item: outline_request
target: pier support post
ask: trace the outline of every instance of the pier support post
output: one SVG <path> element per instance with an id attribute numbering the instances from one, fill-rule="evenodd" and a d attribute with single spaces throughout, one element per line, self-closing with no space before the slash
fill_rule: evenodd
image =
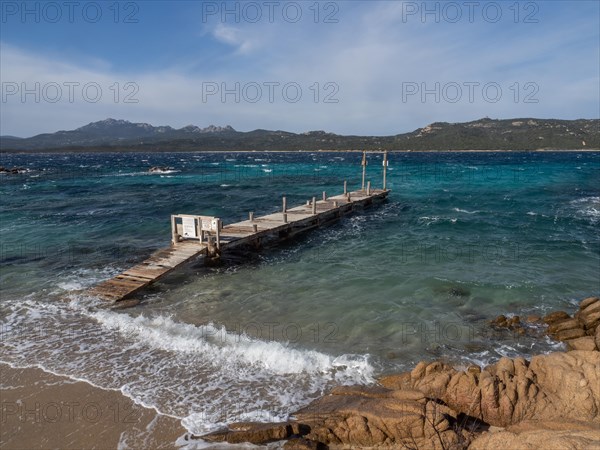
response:
<path id="1" fill-rule="evenodd" d="M 217 253 L 215 243 L 215 237 L 210 235 L 209 235 L 207 239 L 207 257 L 211 258 L 215 257 Z"/>
<path id="2" fill-rule="evenodd" d="M 282 196 L 282 211 L 284 214 L 287 210 L 287 203 L 285 195 L 283 198 Z"/>
<path id="3" fill-rule="evenodd" d="M 327 196 L 326 191 L 323 191 L 322 196 L 323 201 L 326 201 L 327 200 Z"/>
<path id="4" fill-rule="evenodd" d="M 367 186 L 367 195 L 370 196 L 371 194 L 371 183 L 372 182 L 368 181 Z"/>
<path id="5" fill-rule="evenodd" d="M 316 214 L 316 197 L 313 197 L 312 200 L 312 214 Z"/>
<path id="6" fill-rule="evenodd" d="M 334 208 L 337 208 L 338 207 L 338 203 L 339 202 L 335 201 L 333 203 Z"/>
<path id="7" fill-rule="evenodd" d="M 350 202 L 351 202 L 351 194 L 349 193 L 347 193 L 347 201 Z"/>
<path id="8" fill-rule="evenodd" d="M 252 221 L 250 222 L 254 221 L 254 212 L 249 212 L 249 221 Z"/>
<path id="9" fill-rule="evenodd" d="M 384 153 L 383 164 L 383 189 L 385 192 L 386 188 L 386 173 L 388 164 L 387 155 L 387 149 Z"/>
<path id="10" fill-rule="evenodd" d="M 258 227 L 257 224 L 253 224 L 252 226 L 253 228 L 253 232 L 257 232 L 258 231 Z"/>
<path id="11" fill-rule="evenodd" d="M 287 213 L 284 212 L 282 215 L 283 217 L 283 221 L 284 223 L 288 223 L 287 217 Z"/>

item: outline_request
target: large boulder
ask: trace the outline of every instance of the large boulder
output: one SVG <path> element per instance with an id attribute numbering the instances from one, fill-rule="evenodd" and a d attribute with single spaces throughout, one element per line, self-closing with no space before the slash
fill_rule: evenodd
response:
<path id="1" fill-rule="evenodd" d="M 529 362 L 521 358 L 502 358 L 499 362 L 484 369 L 478 374 L 476 370 L 459 371 L 440 362 L 426 363 L 419 363 L 411 373 L 409 382 L 404 378 L 400 379 L 404 384 L 421 391 L 428 397 L 440 399 L 454 410 L 495 426 L 506 427 L 526 419 L 545 420 L 558 419 L 600 421 L 600 351 L 573 351 L 566 353 L 556 353 L 536 356 Z M 397 389 L 398 378 L 383 377 L 380 381 L 385 386 Z"/>
<path id="2" fill-rule="evenodd" d="M 543 321 L 548 324 L 547 333 L 556 340 L 568 342 L 574 340 L 578 340 L 586 336 L 594 337 L 597 328 L 600 323 L 600 298 L 596 297 L 590 297 L 583 300 L 580 304 L 579 309 L 573 318 L 563 311 L 551 313 L 544 317 Z M 578 349 L 585 348 L 589 348 L 589 344 L 583 346 L 575 344 L 569 347 Z"/>
<path id="3" fill-rule="evenodd" d="M 600 429 L 598 425 L 583 422 L 559 420 L 555 421 L 524 421 L 516 425 L 512 425 L 504 430 L 484 433 L 474 439 L 468 450 L 512 449 L 527 450 L 545 449 L 560 450 L 586 450 L 600 447 Z"/>
<path id="4" fill-rule="evenodd" d="M 455 429 L 456 413 L 449 408 L 429 399 L 420 391 L 404 391 L 388 389 L 383 387 L 347 386 L 340 386 L 294 414 L 294 421 L 272 424 L 251 423 L 231 424 L 228 429 L 202 436 L 201 439 L 216 442 L 264 444 L 276 440 L 291 439 L 287 448 L 332 448 L 348 446 L 367 447 L 399 447 L 438 449 L 454 449 L 465 448 L 468 444 L 469 434 L 463 434 Z"/>
<path id="5" fill-rule="evenodd" d="M 296 420 L 310 426 L 310 432 L 305 436 L 311 440 L 324 443 L 330 446 L 354 445 L 360 447 L 386 447 L 393 446 L 400 447 L 442 449 L 464 448 L 466 437 L 458 433 L 453 426 L 457 414 L 449 408 L 425 397 L 422 392 L 410 390 L 406 391 L 378 388 L 355 387 L 339 387 L 333 390 L 331 394 L 318 399 L 295 414 Z"/>

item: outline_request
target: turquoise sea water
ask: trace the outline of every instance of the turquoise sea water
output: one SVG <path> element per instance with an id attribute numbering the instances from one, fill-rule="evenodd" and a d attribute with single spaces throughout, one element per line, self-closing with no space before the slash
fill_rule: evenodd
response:
<path id="1" fill-rule="evenodd" d="M 142 294 L 144 301 L 137 307 L 119 312 L 100 308 L 93 299 L 83 297 L 78 292 L 129 267 L 169 243 L 171 213 L 192 213 L 219 216 L 227 223 L 245 218 L 251 209 L 258 215 L 278 210 L 282 194 L 292 206 L 324 191 L 339 194 L 346 179 L 352 189 L 360 186 L 360 154 L 343 153 L 259 153 L 81 154 L 1 155 L 0 166 L 28 168 L 26 174 L 0 175 L 1 361 L 20 367 L 36 366 L 109 389 L 118 389 L 138 402 L 181 419 L 190 431 L 199 433 L 236 420 L 280 420 L 336 383 L 371 383 L 379 374 L 405 370 L 421 359 L 445 358 L 456 364 L 493 362 L 502 356 L 529 355 L 558 348 L 554 342 L 491 332 L 484 322 L 499 314 L 539 314 L 556 309 L 571 309 L 583 297 L 600 294 L 600 153 L 391 153 L 388 186 L 393 191 L 386 203 L 275 247 L 255 253 L 230 253 L 220 267 L 205 267 L 200 261 L 178 271 Z M 381 155 L 371 155 L 367 173 L 374 186 L 381 185 Z M 170 166 L 168 173 L 149 174 L 150 166 Z"/>

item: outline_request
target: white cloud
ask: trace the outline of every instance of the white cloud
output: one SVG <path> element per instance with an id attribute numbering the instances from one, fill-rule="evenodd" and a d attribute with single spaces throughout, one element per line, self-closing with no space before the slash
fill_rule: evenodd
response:
<path id="1" fill-rule="evenodd" d="M 112 117 L 180 127 L 192 123 L 202 126 L 230 124 L 241 131 L 258 128 L 281 129 L 298 132 L 317 129 L 349 134 L 392 134 L 412 130 L 435 121 L 459 122 L 484 117 L 555 117 L 560 118 L 597 117 L 599 93 L 598 49 L 589 44 L 598 31 L 585 20 L 563 27 L 549 21 L 527 28 L 504 28 L 480 23 L 452 26 L 445 24 L 402 23 L 398 3 L 355 3 L 341 10 L 337 24 L 241 23 L 234 25 L 218 24 L 202 37 L 230 45 L 232 50 L 219 55 L 220 61 L 205 60 L 198 70 L 195 65 L 168 67 L 159 72 L 122 72 L 102 61 L 89 65 L 59 60 L 2 43 L 0 74 L 3 82 L 23 83 L 30 88 L 36 83 L 97 83 L 102 87 L 103 98 L 95 103 L 85 100 L 80 88 L 72 104 L 66 97 L 56 103 L 45 101 L 34 102 L 31 95 L 21 101 L 20 95 L 10 96 L 2 105 L 2 134 L 27 135 L 77 127 L 91 121 Z M 462 87 L 462 97 L 455 103 L 429 95 L 423 103 L 419 94 L 403 98 L 403 83 L 412 83 L 432 89 L 438 81 L 443 94 L 453 95 L 451 82 Z M 481 87 L 491 81 L 502 87 L 502 97 L 496 104 L 485 100 Z M 302 99 L 296 103 L 285 100 L 282 88 L 287 83 L 296 83 L 302 88 Z M 133 82 L 140 88 L 134 97 L 139 103 L 125 103 L 125 82 Z M 525 82 L 533 82 L 539 88 L 538 103 L 524 103 L 524 96 L 534 91 L 525 88 Z M 203 83 L 216 83 L 219 93 L 203 98 Z M 234 89 L 238 82 L 240 87 L 238 101 L 229 93 L 222 102 L 221 88 Z M 478 82 L 473 103 L 469 101 L 467 82 Z M 262 89 L 262 99 L 255 103 L 248 101 L 254 96 L 256 84 Z M 340 89 L 333 97 L 339 103 L 324 103 L 325 96 L 335 89 Z M 268 100 L 268 82 L 275 82 L 273 103 Z M 119 99 L 115 102 L 114 83 L 119 83 Z M 519 100 L 515 102 L 515 82 L 518 82 Z"/>
<path id="2" fill-rule="evenodd" d="M 218 23 L 212 33 L 217 40 L 235 47 L 238 52 L 242 54 L 245 54 L 250 52 L 258 47 L 258 40 L 252 39 L 248 36 L 240 29 L 232 26 L 228 26 L 223 23 Z"/>

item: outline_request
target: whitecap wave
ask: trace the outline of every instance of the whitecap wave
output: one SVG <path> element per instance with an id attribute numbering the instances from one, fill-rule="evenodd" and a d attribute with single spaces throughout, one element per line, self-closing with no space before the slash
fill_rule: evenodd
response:
<path id="1" fill-rule="evenodd" d="M 463 209 L 461 209 L 456 207 L 452 209 L 452 210 L 456 212 L 459 212 L 467 214 L 475 214 L 481 212 L 478 210 L 470 211 Z"/>
<path id="2" fill-rule="evenodd" d="M 586 197 L 574 200 L 569 203 L 576 209 L 575 214 L 580 217 L 587 219 L 590 223 L 594 225 L 600 222 L 600 197 L 595 196 L 591 197 Z"/>
<path id="3" fill-rule="evenodd" d="M 4 306 L 0 361 L 19 367 L 38 367 L 46 371 L 89 383 L 104 389 L 118 390 L 138 404 L 163 414 L 181 419 L 188 432 L 201 435 L 240 420 L 281 421 L 337 384 L 362 384 L 374 382 L 374 369 L 366 355 L 348 355 L 332 356 L 315 350 L 295 348 L 288 343 L 250 338 L 244 334 L 231 332 L 216 324 L 197 325 L 181 322 L 158 313 L 152 317 L 98 309 L 82 299 L 65 302 L 46 303 L 28 298 Z"/>

